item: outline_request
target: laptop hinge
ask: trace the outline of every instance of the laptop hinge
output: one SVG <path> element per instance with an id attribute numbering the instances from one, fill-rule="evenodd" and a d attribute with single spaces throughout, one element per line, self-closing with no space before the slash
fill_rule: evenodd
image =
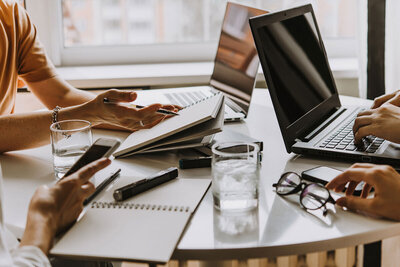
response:
<path id="1" fill-rule="evenodd" d="M 346 109 L 345 108 L 341 108 L 337 110 L 329 117 L 322 123 L 316 128 L 304 137 L 303 136 L 302 141 L 307 142 L 309 141 L 317 135 L 329 125 L 329 124 L 346 111 Z"/>

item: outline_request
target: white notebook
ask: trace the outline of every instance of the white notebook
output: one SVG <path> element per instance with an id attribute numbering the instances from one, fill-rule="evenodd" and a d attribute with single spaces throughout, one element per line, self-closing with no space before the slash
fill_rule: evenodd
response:
<path id="1" fill-rule="evenodd" d="M 73 258 L 104 260 L 140 261 L 164 264 L 168 262 L 190 218 L 210 185 L 210 179 L 175 179 L 171 181 L 122 202 L 115 202 L 112 196 L 113 191 L 117 188 L 133 182 L 132 178 L 122 176 L 112 187 L 107 189 L 101 198 L 89 204 L 86 212 L 78 222 L 62 236 L 51 250 L 50 255 Z"/>
<path id="2" fill-rule="evenodd" d="M 219 117 L 218 115 L 224 111 L 222 107 L 224 103 L 223 93 L 218 92 L 213 95 L 179 111 L 179 116 L 174 116 L 156 125 L 150 129 L 144 129 L 130 134 L 113 155 L 116 157 L 121 157 L 133 154 L 136 151 L 138 151 L 147 146 L 195 126 L 203 124 L 205 126 L 201 128 L 201 132 L 197 130 L 199 134 L 204 131 L 203 137 L 220 131 L 221 131 L 223 124 L 223 120 L 217 120 L 219 127 L 215 128 L 213 124 L 207 124 L 205 123 L 211 120 L 215 120 Z"/>

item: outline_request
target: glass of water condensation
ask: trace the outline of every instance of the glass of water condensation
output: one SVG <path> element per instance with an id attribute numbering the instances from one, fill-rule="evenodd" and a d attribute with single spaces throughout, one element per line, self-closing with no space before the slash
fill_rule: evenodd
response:
<path id="1" fill-rule="evenodd" d="M 81 120 L 67 120 L 54 123 L 50 126 L 51 134 L 51 141 L 53 158 L 53 162 L 55 177 L 57 180 L 62 178 L 64 175 L 78 159 L 92 144 L 92 139 L 91 124 L 89 121 Z"/>
<path id="2" fill-rule="evenodd" d="M 213 145 L 212 150 L 213 154 L 212 161 L 212 190 L 214 202 L 214 206 L 221 211 L 236 210 L 248 210 L 258 207 L 258 201 L 259 166 L 259 148 L 257 144 L 247 143 L 218 143 Z"/>

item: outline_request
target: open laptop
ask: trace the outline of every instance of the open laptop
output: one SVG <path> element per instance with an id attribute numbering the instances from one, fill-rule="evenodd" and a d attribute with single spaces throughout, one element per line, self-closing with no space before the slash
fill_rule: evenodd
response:
<path id="1" fill-rule="evenodd" d="M 246 117 L 248 112 L 259 64 L 259 60 L 252 36 L 248 21 L 250 17 L 265 14 L 265 11 L 233 3 L 228 2 L 222 26 L 218 48 L 214 63 L 214 69 L 208 86 L 197 86 L 167 89 L 147 90 L 139 91 L 137 102 L 141 104 L 159 103 L 168 104 L 175 104 L 185 107 L 210 96 L 219 90 L 225 94 L 225 121 L 233 121 L 240 120 Z"/>
<path id="2" fill-rule="evenodd" d="M 400 147 L 393 143 L 371 136 L 365 137 L 361 146 L 354 146 L 352 129 L 356 115 L 362 109 L 358 107 L 342 107 L 313 10 L 311 4 L 300 7 L 260 16 L 250 19 L 250 24 L 264 73 L 286 148 L 287 152 L 359 162 L 369 162 L 390 164 L 400 166 Z"/>

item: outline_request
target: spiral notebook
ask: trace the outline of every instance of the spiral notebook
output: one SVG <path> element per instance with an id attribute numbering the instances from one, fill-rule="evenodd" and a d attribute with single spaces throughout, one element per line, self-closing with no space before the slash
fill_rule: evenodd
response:
<path id="1" fill-rule="evenodd" d="M 116 157 L 123 157 L 128 156 L 140 151 L 145 148 L 150 147 L 157 142 L 159 143 L 165 140 L 170 144 L 174 144 L 174 139 L 176 136 L 177 142 L 190 141 L 186 139 L 191 135 L 189 133 L 191 128 L 196 127 L 196 135 L 193 140 L 213 134 L 221 131 L 223 126 L 224 98 L 223 94 L 221 92 L 217 92 L 212 95 L 193 104 L 179 111 L 179 115 L 167 119 L 149 129 L 144 129 L 130 134 L 113 155 Z M 182 133 L 186 140 L 182 140 L 182 136 L 178 133 Z"/>
<path id="2" fill-rule="evenodd" d="M 164 264 L 168 262 L 188 222 L 211 183 L 209 179 L 176 179 L 138 195 L 123 202 L 114 202 L 112 195 L 114 189 L 133 182 L 132 178 L 122 176 L 117 182 L 93 202 L 89 204 L 86 212 L 75 225 L 64 234 L 50 251 L 50 255 L 72 258 L 78 258 L 102 260 L 117 260 L 147 262 Z"/>

